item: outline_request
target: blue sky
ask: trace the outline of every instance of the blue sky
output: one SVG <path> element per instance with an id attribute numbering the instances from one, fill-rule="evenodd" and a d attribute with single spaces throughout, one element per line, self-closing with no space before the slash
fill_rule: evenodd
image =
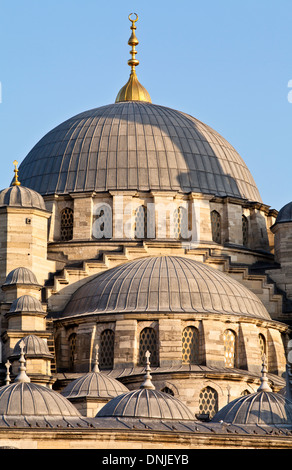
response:
<path id="1" fill-rule="evenodd" d="M 0 37 L 0 78 L 2 93 L 0 108 L 0 154 L 1 162 L 0 189 L 9 186 L 13 173 L 13 160 L 22 161 L 30 150 L 44 134 L 66 119 L 80 112 L 114 102 L 117 92 L 127 81 L 129 74 L 128 60 L 130 56 L 127 42 L 130 34 L 128 14 L 133 11 L 138 12 L 137 35 L 139 41 L 137 58 L 141 61 L 137 71 L 139 80 L 149 91 L 153 103 L 171 107 L 195 116 L 221 133 L 238 151 L 251 171 L 260 191 L 264 203 L 278 210 L 292 199 L 292 103 L 288 101 L 289 82 L 292 78 L 292 0 L 219 0 L 144 1 L 112 0 L 105 2 L 94 0 L 0 0 L 1 14 Z"/>

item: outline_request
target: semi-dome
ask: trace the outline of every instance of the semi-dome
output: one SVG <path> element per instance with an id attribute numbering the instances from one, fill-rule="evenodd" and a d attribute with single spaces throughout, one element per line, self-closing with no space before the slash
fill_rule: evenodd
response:
<path id="1" fill-rule="evenodd" d="M 277 216 L 276 221 L 275 223 L 278 224 L 279 223 L 292 222 L 292 202 L 289 202 L 289 203 L 283 206 L 280 210 Z"/>
<path id="2" fill-rule="evenodd" d="M 26 357 L 34 357 L 39 356 L 43 357 L 54 358 L 50 352 L 46 341 L 38 336 L 31 334 L 24 337 L 16 343 L 13 351 L 12 356 L 20 356 L 21 352 L 20 344 L 23 342 L 24 344 L 23 350 Z"/>
<path id="3" fill-rule="evenodd" d="M 101 192 L 119 190 L 149 191 L 154 190 L 171 190 L 181 192 L 197 192 L 205 194 L 242 198 L 252 201 L 261 202 L 261 197 L 252 176 L 245 163 L 235 149 L 219 134 L 210 127 L 191 116 L 179 111 L 162 106 L 140 101 L 129 101 L 115 103 L 90 110 L 77 115 L 65 121 L 46 134 L 29 153 L 19 167 L 19 172 L 21 183 L 43 195 L 90 191 Z"/>
<path id="4" fill-rule="evenodd" d="M 17 312 L 24 313 L 26 312 L 31 313 L 38 313 L 45 314 L 45 312 L 40 301 L 32 296 L 30 295 L 23 295 L 15 300 L 11 305 L 9 312 L 10 313 L 19 313 Z"/>
<path id="5" fill-rule="evenodd" d="M 62 313 L 64 317 L 90 314 L 140 312 L 208 313 L 237 315 L 272 320 L 264 305 L 257 296 L 244 286 L 229 276 L 207 265 L 194 260 L 178 256 L 160 256 L 158 257 L 147 257 L 129 262 L 109 270 L 97 276 L 82 286 L 75 292 Z"/>
<path id="6" fill-rule="evenodd" d="M 13 207 L 30 208 L 36 209 L 47 210 L 46 209 L 43 197 L 39 193 L 32 189 L 22 186 L 12 186 L 2 190 L 0 193 L 0 207 L 5 206 Z"/>
<path id="7" fill-rule="evenodd" d="M 5 286 L 14 285 L 39 285 L 39 284 L 35 275 L 31 270 L 25 267 L 19 267 L 17 268 L 12 270 L 7 276 L 5 281 L 3 285 Z"/>

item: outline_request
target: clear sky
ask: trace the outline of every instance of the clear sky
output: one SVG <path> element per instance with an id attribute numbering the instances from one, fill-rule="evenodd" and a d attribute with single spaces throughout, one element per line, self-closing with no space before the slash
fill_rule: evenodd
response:
<path id="1" fill-rule="evenodd" d="M 117 92 L 127 81 L 129 74 L 127 61 L 130 57 L 127 42 L 130 34 L 128 14 L 134 11 L 139 15 L 136 34 L 139 41 L 137 58 L 141 61 L 137 71 L 139 80 L 147 89 L 154 103 L 174 108 L 192 115 L 209 125 L 223 135 L 238 151 L 251 171 L 260 191 L 264 203 L 278 210 L 292 198 L 292 0 L 179 0 L 142 1 L 116 0 L 0 0 L 0 77 L 1 87 L 0 120 L 0 156 L 1 160 L 0 189 L 9 186 L 13 173 L 13 160 L 22 161 L 37 141 L 58 124 L 80 112 L 114 102 Z"/>

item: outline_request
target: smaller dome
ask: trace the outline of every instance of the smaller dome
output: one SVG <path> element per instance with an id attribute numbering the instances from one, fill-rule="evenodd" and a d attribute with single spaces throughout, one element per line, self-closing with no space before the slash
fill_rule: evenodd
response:
<path id="1" fill-rule="evenodd" d="M 170 395 L 160 391 L 141 388 L 141 389 L 129 392 L 112 399 L 97 413 L 96 417 L 117 417 L 140 418 L 161 419 L 184 420 L 195 420 L 195 418 L 191 412 L 184 403 Z"/>
<path id="2" fill-rule="evenodd" d="M 43 198 L 40 194 L 33 190 L 22 186 L 10 186 L 9 188 L 3 189 L 0 193 L 0 206 L 20 207 L 25 208 L 33 208 L 37 209 L 46 210 L 45 203 Z"/>
<path id="3" fill-rule="evenodd" d="M 289 203 L 282 207 L 279 212 L 277 216 L 275 224 L 287 222 L 292 222 L 292 202 L 289 202 Z"/>
<path id="4" fill-rule="evenodd" d="M 29 295 L 25 295 L 18 298 L 12 303 L 10 308 L 9 313 L 40 313 L 45 315 L 41 302 L 37 299 Z"/>
<path id="5" fill-rule="evenodd" d="M 124 385 L 117 380 L 106 376 L 106 375 L 100 372 L 94 372 L 92 371 L 77 379 L 73 381 L 61 392 L 63 396 L 69 399 L 82 398 L 113 398 L 129 391 Z"/>
<path id="6" fill-rule="evenodd" d="M 48 348 L 47 342 L 43 339 L 35 335 L 28 335 L 19 340 L 16 344 L 13 351 L 12 356 L 20 356 L 21 352 L 20 344 L 23 340 L 24 344 L 24 354 L 28 357 L 36 356 L 47 357 L 52 358 L 53 357 Z"/>
<path id="7" fill-rule="evenodd" d="M 222 421 L 226 423 L 242 425 L 247 424 L 272 425 L 292 425 L 292 403 L 280 394 L 272 392 L 261 391 L 256 393 L 244 396 L 234 400 L 221 409 L 213 418 L 211 422 L 218 422 Z"/>
<path id="8" fill-rule="evenodd" d="M 7 385 L 0 388 L 0 415 L 9 416 L 32 416 L 77 417 L 81 415 L 72 403 L 60 394 L 44 386 L 29 382 L 28 383 L 19 382 Z"/>
<path id="9" fill-rule="evenodd" d="M 5 286 L 18 284 L 16 285 L 39 285 L 39 284 L 36 277 L 33 272 L 29 269 L 25 267 L 18 267 L 10 272 L 7 276 L 4 285 Z"/>
<path id="10" fill-rule="evenodd" d="M 60 393 L 68 399 L 87 398 L 112 398 L 122 394 L 128 392 L 128 388 L 117 380 L 109 377 L 99 371 L 98 362 L 98 354 L 96 350 L 95 364 L 92 371 L 73 381 Z"/>
<path id="11" fill-rule="evenodd" d="M 231 424 L 244 425 L 292 425 L 292 401 L 277 393 L 272 392 L 272 389 L 270 388 L 266 374 L 267 370 L 265 354 L 263 357 L 263 362 L 261 384 L 256 393 L 240 397 L 234 400 L 221 409 L 211 420 L 213 422 L 223 422 Z"/>
<path id="12" fill-rule="evenodd" d="M 19 344 L 20 349 L 19 368 L 19 373 L 12 384 L 8 383 L 7 385 L 0 387 L 0 416 L 9 417 L 9 416 L 26 417 L 30 416 L 47 418 L 48 417 L 60 418 L 67 417 L 78 417 L 81 415 L 72 403 L 60 394 L 47 387 L 30 382 L 30 378 L 26 375 L 26 369 L 24 352 L 25 344 L 22 339 Z M 6 363 L 8 373 L 10 363 Z M 9 377 L 7 373 L 6 384 Z"/>
<path id="13" fill-rule="evenodd" d="M 178 399 L 166 393 L 156 390 L 151 381 L 149 358 L 150 354 L 147 350 L 146 355 L 146 370 L 145 379 L 140 389 L 125 393 L 111 400 L 97 413 L 96 417 L 106 417 L 141 418 L 159 419 L 182 420 L 195 420 L 194 416 L 185 404 Z"/>

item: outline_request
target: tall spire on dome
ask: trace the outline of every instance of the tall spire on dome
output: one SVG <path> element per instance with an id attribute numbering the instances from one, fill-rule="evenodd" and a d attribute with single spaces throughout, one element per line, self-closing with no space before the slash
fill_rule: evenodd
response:
<path id="1" fill-rule="evenodd" d="M 117 96 L 116 102 L 133 101 L 142 101 L 151 103 L 151 99 L 149 94 L 146 89 L 142 86 L 138 80 L 136 73 L 136 68 L 139 64 L 139 60 L 137 60 L 135 56 L 137 55 L 136 47 L 139 43 L 135 33 L 136 27 L 135 23 L 138 21 L 138 15 L 135 13 L 131 13 L 128 17 L 132 24 L 131 28 L 132 32 L 131 36 L 128 43 L 132 48 L 130 52 L 132 57 L 128 61 L 128 65 L 131 66 L 131 72 L 130 77 L 127 83 L 122 87 Z M 132 15 L 135 15 L 135 19 L 132 19 Z"/>

